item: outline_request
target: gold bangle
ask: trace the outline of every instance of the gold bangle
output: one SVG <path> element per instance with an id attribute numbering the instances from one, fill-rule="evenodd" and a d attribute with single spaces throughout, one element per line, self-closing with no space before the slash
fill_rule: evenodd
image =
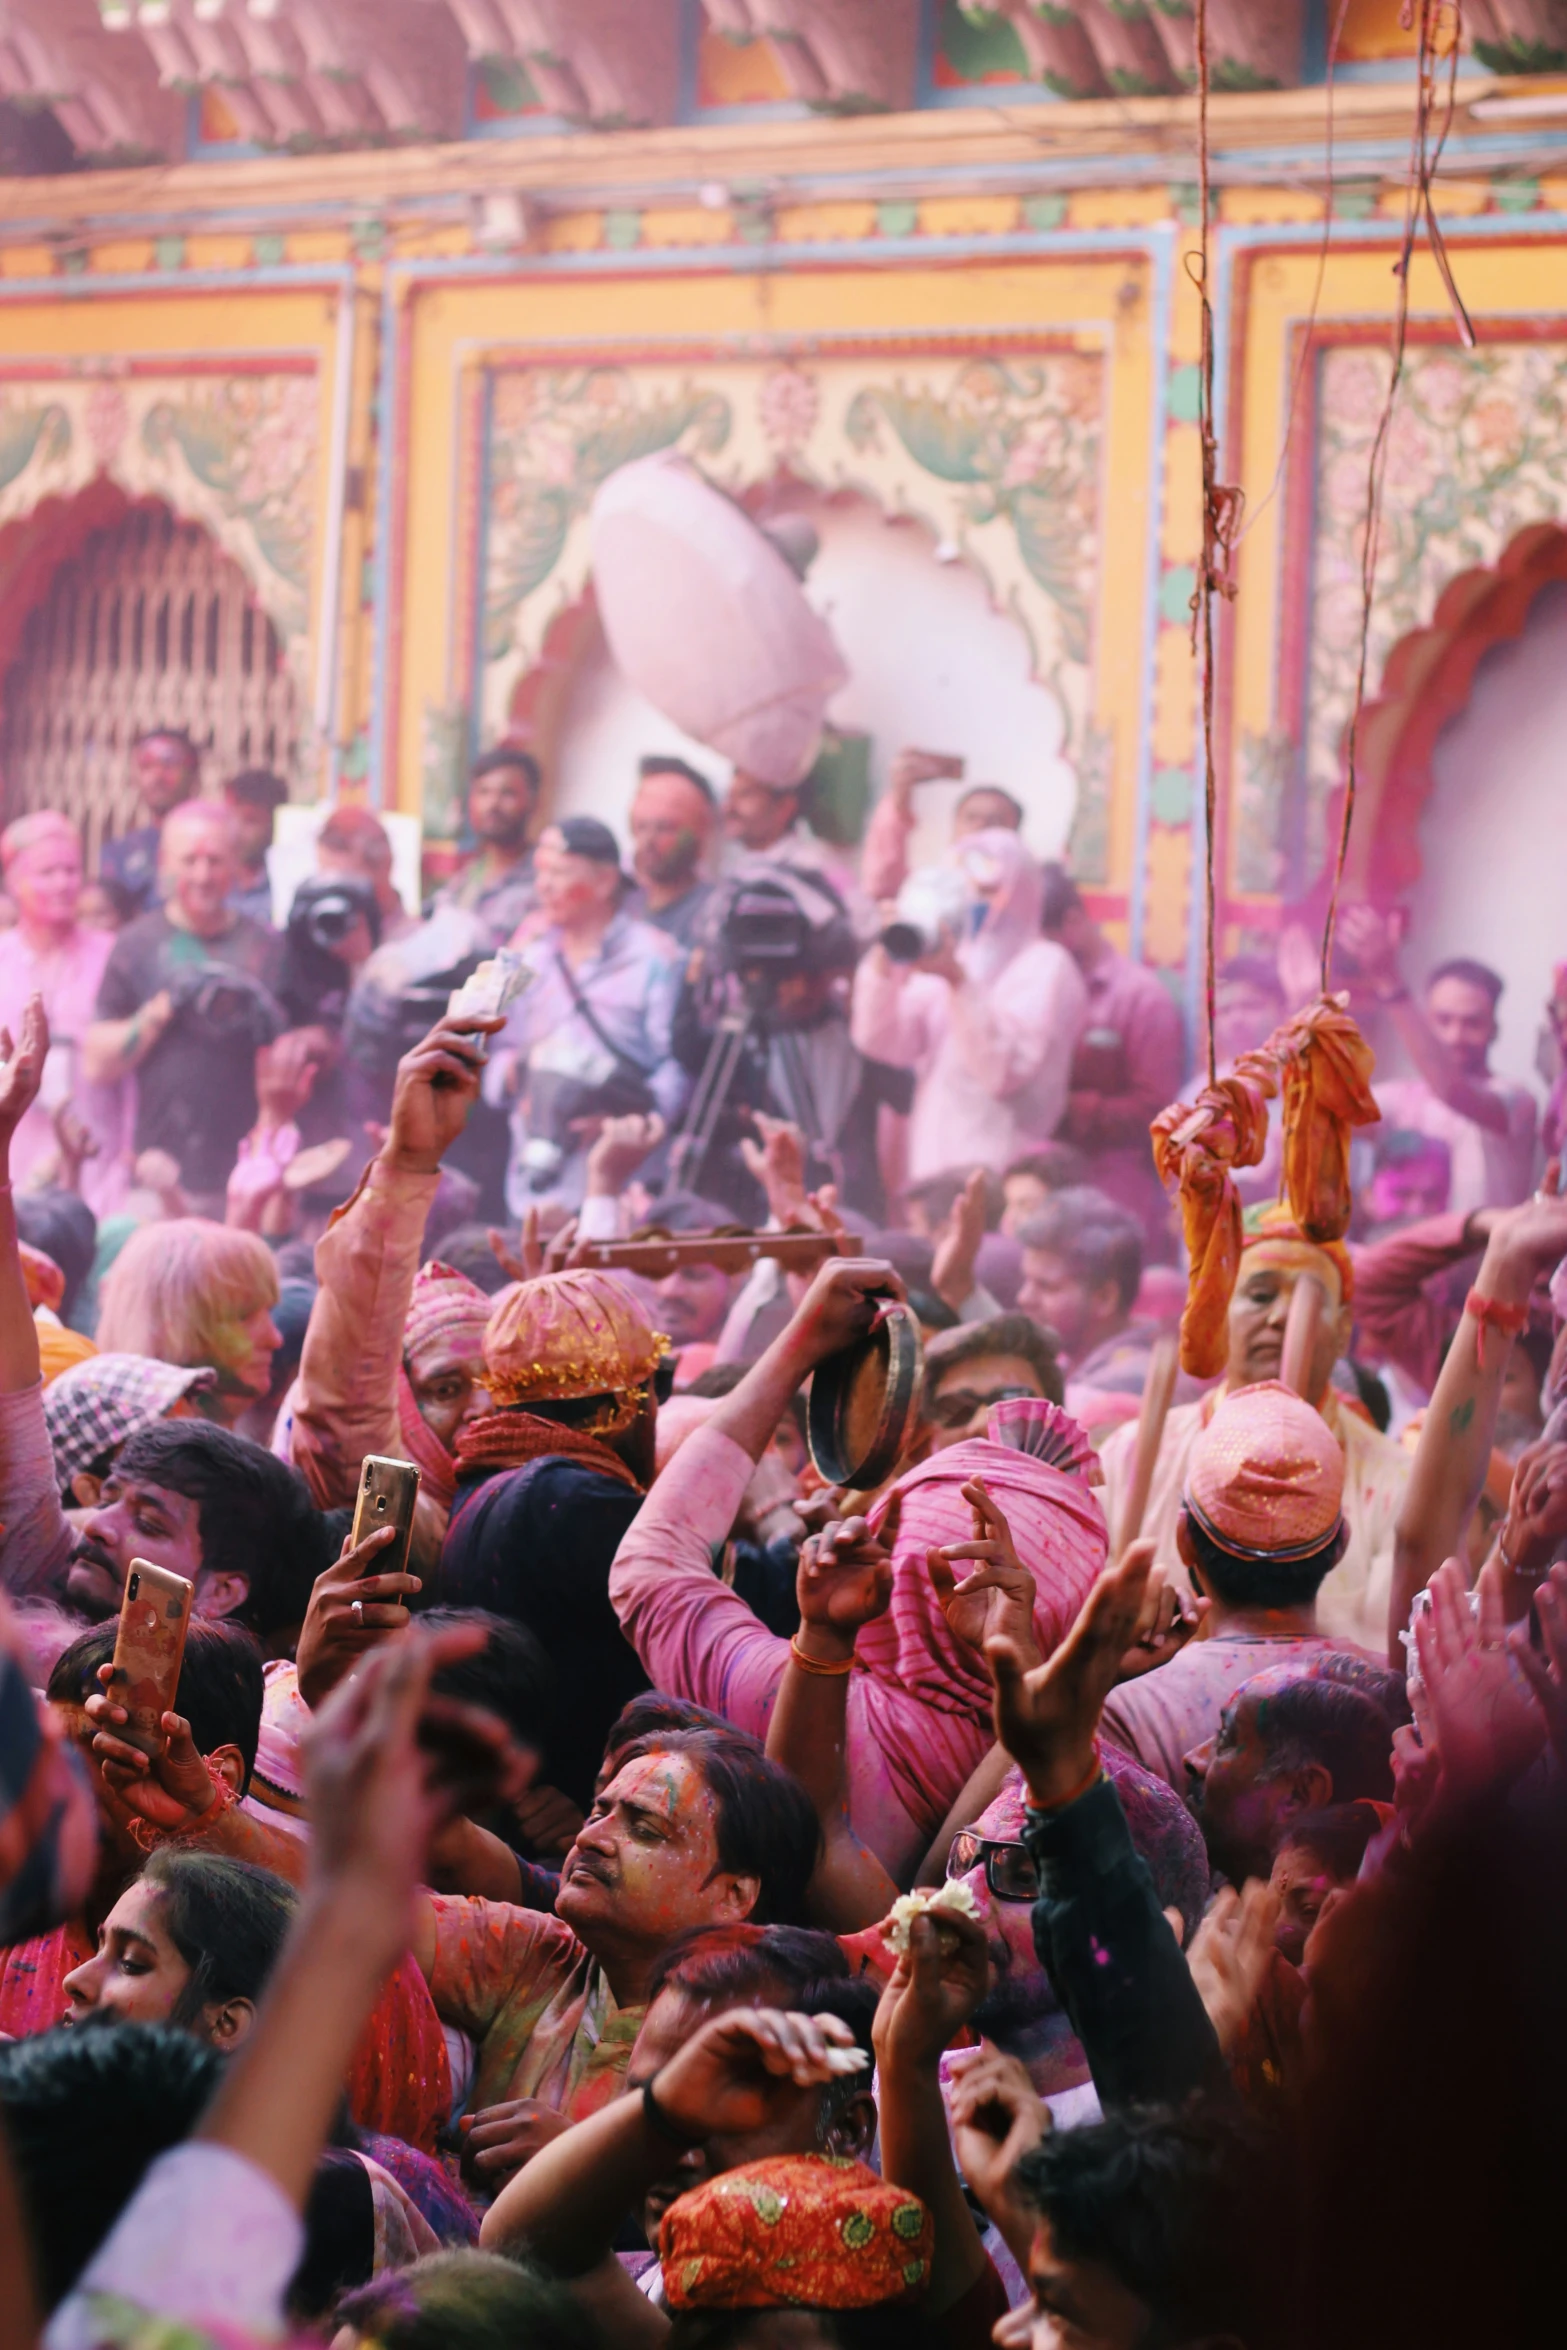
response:
<path id="1" fill-rule="evenodd" d="M 792 1659 L 800 1669 L 810 1675 L 821 1677 L 845 1677 L 854 1670 L 857 1659 L 852 1653 L 847 1659 L 835 1662 L 822 1662 L 809 1657 L 801 1650 L 797 1636 L 790 1639 L 790 1648 Z"/>

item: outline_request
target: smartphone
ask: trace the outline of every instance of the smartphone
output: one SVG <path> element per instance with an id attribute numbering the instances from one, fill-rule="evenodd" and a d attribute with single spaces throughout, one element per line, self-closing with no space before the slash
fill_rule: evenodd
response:
<path id="1" fill-rule="evenodd" d="M 375 1553 L 364 1572 L 371 1574 L 399 1574 L 407 1571 L 413 1516 L 420 1483 L 420 1472 L 412 1463 L 373 1454 L 363 1459 L 350 1542 L 356 1545 L 381 1526 L 394 1525 L 399 1531 L 399 1540 Z"/>
<path id="2" fill-rule="evenodd" d="M 194 1589 L 193 1582 L 144 1560 L 130 1561 L 120 1612 L 109 1695 L 128 1712 L 128 1722 L 114 1734 L 150 1756 L 163 1752 L 162 1716 L 175 1706 Z"/>

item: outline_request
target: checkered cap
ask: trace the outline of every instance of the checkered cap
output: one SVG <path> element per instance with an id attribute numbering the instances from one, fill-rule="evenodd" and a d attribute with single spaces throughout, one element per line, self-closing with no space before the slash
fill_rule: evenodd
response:
<path id="1" fill-rule="evenodd" d="M 216 1384 L 216 1373 L 207 1367 L 184 1368 L 132 1353 L 106 1353 L 93 1356 L 66 1369 L 44 1390 L 44 1412 L 61 1492 L 68 1492 L 73 1475 L 91 1468 L 105 1453 L 116 1451 L 132 1434 L 164 1417 L 180 1398 Z"/>

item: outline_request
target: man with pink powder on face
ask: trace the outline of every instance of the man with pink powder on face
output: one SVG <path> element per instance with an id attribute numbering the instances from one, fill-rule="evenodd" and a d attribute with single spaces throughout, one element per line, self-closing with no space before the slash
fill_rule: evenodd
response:
<path id="1" fill-rule="evenodd" d="M 752 1743 L 723 1730 L 656 1734 L 630 1750 L 597 1798 L 563 1865 L 554 1916 L 478 1896 L 420 1895 L 412 1947 L 442 2022 L 465 2032 L 478 2043 L 469 2148 L 485 2155 L 484 2176 L 492 2187 L 571 2121 L 582 2119 L 621 2093 L 631 2049 L 644 2018 L 654 1964 L 671 1943 L 699 1928 L 799 1921 L 819 1836 L 808 1797 Z"/>
<path id="2" fill-rule="evenodd" d="M 81 1160 L 80 1187 L 88 1205 L 100 1216 L 118 1206 L 127 1185 L 127 1089 L 118 1083 L 88 1084 L 81 1073 L 78 1047 L 92 1021 L 102 975 L 114 943 L 113 933 L 83 926 L 78 917 L 83 888 L 82 852 L 76 829 L 63 815 L 46 809 L 17 819 L 0 834 L 0 861 L 7 890 L 18 907 L 18 923 L 0 934 L 0 1024 L 18 1039 L 25 1006 L 35 993 L 44 1001 L 52 1044 L 39 1097 L 18 1126 L 12 1142 L 13 1175 L 23 1188 L 51 1171 L 51 1164 L 71 1156 L 61 1141 L 85 1139 L 92 1148 Z M 55 1121 L 67 1102 L 82 1134 L 62 1138 Z"/>

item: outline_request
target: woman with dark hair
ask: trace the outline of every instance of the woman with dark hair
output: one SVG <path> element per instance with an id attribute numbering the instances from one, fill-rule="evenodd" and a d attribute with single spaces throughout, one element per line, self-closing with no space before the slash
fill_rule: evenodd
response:
<path id="1" fill-rule="evenodd" d="M 298 1902 L 294 1888 L 264 1868 L 222 1856 L 166 1847 L 153 1854 L 143 1872 L 125 1889 L 99 1929 L 97 1952 L 65 1978 L 69 2025 L 98 2014 L 128 2022 L 170 2022 L 226 2053 L 241 2044 L 254 2022 L 256 2005 Z"/>

